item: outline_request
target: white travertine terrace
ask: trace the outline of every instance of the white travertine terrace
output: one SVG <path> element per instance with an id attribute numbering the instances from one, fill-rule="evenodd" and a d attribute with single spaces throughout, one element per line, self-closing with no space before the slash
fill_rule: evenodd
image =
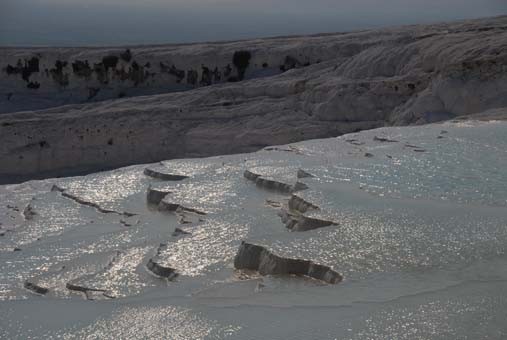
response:
<path id="1" fill-rule="evenodd" d="M 408 26 L 347 33 L 265 39 L 219 43 L 137 47 L 125 48 L 42 48 L 34 49 L 0 48 L 0 109 L 7 114 L 0 115 L 0 177 L 12 180 L 41 176 L 84 173 L 132 164 L 176 158 L 250 152 L 268 145 L 276 145 L 317 138 L 322 138 L 389 125 L 417 124 L 470 115 L 507 106 L 507 16 L 442 24 Z M 64 104 L 69 105 L 32 111 L 37 108 L 51 107 Z M 187 90 L 176 93 L 165 92 Z"/>
<path id="2" fill-rule="evenodd" d="M 461 338 L 503 338 L 507 333 L 505 326 L 507 263 L 507 172 L 507 122 L 492 120 L 506 116 L 507 111 L 499 109 L 476 115 L 479 120 L 466 119 L 414 127 L 388 127 L 337 137 L 266 148 L 254 153 L 195 159 L 164 160 L 164 167 L 189 177 L 180 181 L 167 181 L 144 175 L 145 169 L 161 165 L 139 165 L 77 177 L 50 179 L 0 186 L 0 338 L 32 338 L 41 333 L 46 338 L 155 338 L 174 339 L 176 330 L 186 329 L 176 338 L 290 339 L 365 339 L 413 338 L 414 334 L 424 339 Z M 305 184 L 307 189 L 292 193 L 266 190 L 251 181 L 262 176 Z M 280 220 L 280 210 L 288 211 L 297 219 L 314 219 L 301 226 L 320 226 L 289 231 Z M 155 210 L 162 201 L 177 206 L 176 211 Z M 297 175 L 302 168 L 313 177 Z M 317 221 L 333 221 L 331 225 L 318 225 Z M 414 152 L 415 146 L 427 152 Z"/>

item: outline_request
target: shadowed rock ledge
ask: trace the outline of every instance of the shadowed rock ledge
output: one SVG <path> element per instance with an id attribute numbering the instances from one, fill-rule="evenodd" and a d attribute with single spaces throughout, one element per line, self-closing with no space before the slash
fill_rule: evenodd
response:
<path id="1" fill-rule="evenodd" d="M 255 173 L 249 170 L 244 170 L 244 177 L 249 180 L 254 182 L 257 187 L 278 192 L 284 194 L 288 194 L 299 191 L 304 190 L 308 188 L 305 184 L 301 182 L 297 182 L 293 184 L 289 184 L 273 178 L 263 176 Z"/>
<path id="2" fill-rule="evenodd" d="M 166 189 L 162 189 L 154 188 L 150 186 L 147 190 L 147 203 L 149 204 L 158 206 L 160 204 L 164 197 L 165 197 L 172 192 Z"/>
<path id="3" fill-rule="evenodd" d="M 166 181 L 180 181 L 185 179 L 189 177 L 188 176 L 176 174 L 169 173 L 169 169 L 166 168 L 162 166 L 151 166 L 153 167 L 148 167 L 144 169 L 144 174 L 147 176 L 158 179 Z"/>
<path id="4" fill-rule="evenodd" d="M 244 269 L 257 271 L 262 275 L 297 275 L 306 276 L 332 284 L 340 283 L 343 278 L 340 274 L 333 270 L 329 267 L 317 264 L 311 261 L 305 260 L 283 258 L 272 253 L 264 247 L 244 242 L 243 241 L 234 260 L 234 267 L 237 269 Z"/>
<path id="5" fill-rule="evenodd" d="M 147 270 L 153 275 L 157 277 L 166 279 L 168 280 L 172 280 L 178 276 L 178 275 L 175 269 L 165 264 L 161 263 L 160 256 L 163 251 L 167 248 L 167 244 L 161 243 L 157 249 L 156 253 L 154 257 L 150 258 L 146 265 Z"/>
<path id="6" fill-rule="evenodd" d="M 48 293 L 49 289 L 36 284 L 37 283 L 32 282 L 29 280 L 25 280 L 24 284 L 24 288 L 36 294 L 40 295 L 44 295 Z"/>

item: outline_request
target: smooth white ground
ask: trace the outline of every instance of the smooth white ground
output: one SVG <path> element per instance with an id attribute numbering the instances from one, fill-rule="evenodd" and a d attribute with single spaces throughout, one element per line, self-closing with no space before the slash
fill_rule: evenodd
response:
<path id="1" fill-rule="evenodd" d="M 36 181 L 0 186 L 0 338 L 15 339 L 85 338 L 244 339 L 498 339 L 506 338 L 507 248 L 507 123 L 463 121 L 417 127 L 385 128 L 332 138 L 267 148 L 257 153 L 162 162 L 170 171 L 190 177 L 180 182 L 164 182 L 143 175 L 144 166 L 136 166 L 80 177 Z M 305 278 L 245 276 L 233 271 L 233 258 L 242 240 L 264 245 L 280 256 L 309 259 L 332 267 L 344 275 L 344 282 L 333 286 Z M 277 213 L 276 202 L 285 204 L 289 196 L 267 191 L 242 177 L 245 168 L 293 183 L 300 167 L 316 177 L 301 179 L 310 188 L 298 194 L 321 208 L 321 213 L 339 224 L 305 232 L 288 232 Z M 149 185 L 173 192 L 164 199 L 208 213 L 204 215 L 164 213 L 146 205 L 146 191 Z M 161 243 L 168 244 L 160 250 L 160 261 L 181 274 L 171 282 L 150 275 L 144 265 L 154 256 Z M 132 217 L 101 213 L 50 190 L 53 183 L 80 198 L 111 210 L 135 213 Z M 66 288 L 68 282 L 107 291 L 107 295 L 93 294 L 93 302 Z M 50 289 L 46 296 L 38 296 L 23 288 L 23 282 L 28 279 Z M 36 215 L 26 221 L 22 213 L 29 203 Z M 192 234 L 172 237 L 176 226 Z M 397 142 L 380 142 L 375 137 L 388 138 Z M 182 225 L 182 218 L 191 221 Z"/>

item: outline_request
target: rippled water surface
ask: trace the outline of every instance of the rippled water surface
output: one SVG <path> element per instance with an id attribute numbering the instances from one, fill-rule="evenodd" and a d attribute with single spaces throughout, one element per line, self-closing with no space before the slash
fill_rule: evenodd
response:
<path id="1" fill-rule="evenodd" d="M 507 337 L 505 318 L 507 311 L 507 122 L 462 122 L 413 127 L 377 129 L 332 139 L 310 141 L 263 150 L 257 153 L 209 158 L 165 161 L 156 168 L 189 177 L 180 181 L 157 180 L 142 173 L 147 166 L 136 166 L 80 177 L 39 181 L 0 187 L 0 338 L 75 339 L 119 338 L 198 339 L 424 339 L 502 339 Z M 234 271 L 233 260 L 242 241 L 260 245 L 281 257 L 305 259 L 330 267 L 344 276 L 342 283 L 332 285 L 305 277 L 270 276 Z M 295 194 L 319 209 L 305 212 L 303 216 L 333 222 L 328 226 L 306 231 L 289 231 L 280 218 L 292 195 L 260 186 L 242 176 L 246 169 L 274 183 L 305 184 L 306 188 Z M 176 211 L 166 211 L 146 202 L 148 187 L 165 193 L 162 204 L 180 206 Z M 173 269 L 178 276 L 168 279 L 155 275 L 148 264 L 151 260 Z M 27 283 L 48 289 L 42 294 L 35 294 Z M 314 177 L 296 178 L 297 170 L 303 169 Z"/>

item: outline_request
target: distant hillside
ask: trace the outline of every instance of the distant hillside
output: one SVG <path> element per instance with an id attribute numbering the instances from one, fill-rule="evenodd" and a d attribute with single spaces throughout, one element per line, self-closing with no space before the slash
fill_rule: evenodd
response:
<path id="1" fill-rule="evenodd" d="M 265 146 L 340 135 L 349 132 L 389 125 L 422 124 L 507 106 L 507 16 L 426 26 L 412 26 L 338 34 L 262 39 L 236 42 L 115 48 L 0 48 L 0 123 L 0 176 L 38 176 L 76 173 L 172 158 L 212 155 L 253 151 Z M 10 112 L 48 108 L 42 111 Z"/>

